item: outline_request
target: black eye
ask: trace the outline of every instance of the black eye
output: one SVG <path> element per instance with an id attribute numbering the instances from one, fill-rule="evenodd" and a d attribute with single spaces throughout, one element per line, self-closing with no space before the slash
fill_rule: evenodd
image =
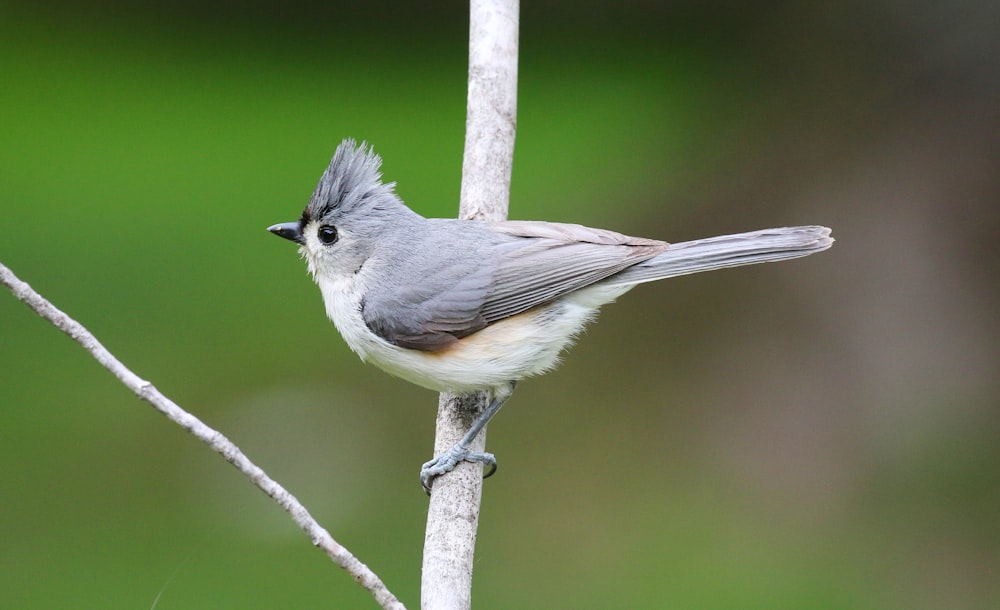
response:
<path id="1" fill-rule="evenodd" d="M 337 241 L 338 237 L 337 229 L 331 225 L 324 225 L 319 227 L 317 234 L 318 238 L 323 244 L 330 245 Z"/>

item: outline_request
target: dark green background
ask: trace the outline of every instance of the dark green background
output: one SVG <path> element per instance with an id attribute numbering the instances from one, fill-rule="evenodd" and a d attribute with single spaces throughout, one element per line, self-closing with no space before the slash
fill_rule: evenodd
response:
<path id="1" fill-rule="evenodd" d="M 996 242 L 1000 188 L 1000 22 L 995 2 L 942 4 L 887 2 L 805 3 L 526 3 L 522 13 L 518 129 L 510 217 L 576 222 L 674 241 L 778 225 L 826 223 L 839 239 L 832 251 L 805 260 L 682 278 L 642 287 L 605 311 L 556 373 L 523 384 L 488 436 L 502 467 L 485 487 L 473 593 L 477 608 L 952 609 L 1000 607 L 1000 439 Z M 403 199 L 424 215 L 456 214 L 465 116 L 468 9 L 460 3 L 153 3 L 7 3 L 0 6 L 0 260 L 87 327 L 136 372 L 229 437 L 301 499 L 324 525 L 416 609 L 426 501 L 415 476 L 431 449 L 436 397 L 359 363 L 337 336 L 293 247 L 263 231 L 271 223 L 296 219 L 338 142 L 348 136 L 372 142 Z M 80 349 L 9 296 L 0 298 L 0 608 L 374 608 L 369 596 L 315 550 L 284 514 L 220 459 L 139 401 Z"/>

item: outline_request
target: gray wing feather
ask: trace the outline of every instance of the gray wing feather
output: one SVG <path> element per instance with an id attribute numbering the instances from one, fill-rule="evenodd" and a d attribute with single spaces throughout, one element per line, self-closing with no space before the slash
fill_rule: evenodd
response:
<path id="1" fill-rule="evenodd" d="M 661 247 L 666 245 L 664 241 L 629 236 L 609 230 L 592 228 L 577 224 L 535 221 L 503 221 L 488 224 L 496 233 L 520 237 L 547 238 L 562 242 L 581 242 L 604 245 L 655 246 Z"/>
<path id="2" fill-rule="evenodd" d="M 490 323 L 512 316 L 609 277 L 635 264 L 653 257 L 665 250 L 668 246 L 665 242 L 627 236 L 614 232 L 571 224 L 528 221 L 507 221 L 491 224 L 495 232 L 517 238 L 497 247 L 495 252 L 496 270 L 492 289 L 482 308 L 483 317 Z"/>
<path id="3" fill-rule="evenodd" d="M 434 351 L 444 349 L 459 339 L 485 327 L 487 323 L 480 311 L 491 284 L 489 270 L 467 257 L 430 257 L 423 265 L 400 265 L 387 270 L 385 283 L 380 286 L 381 290 L 370 290 L 361 304 L 362 316 L 369 329 L 390 343 L 412 349 Z"/>
<path id="4" fill-rule="evenodd" d="M 406 282 L 389 282 L 383 291 L 370 293 L 362 305 L 362 315 L 369 328 L 384 339 L 402 347 L 430 351 L 445 349 L 457 340 L 498 321 L 552 301 L 565 294 L 606 278 L 664 251 L 668 247 L 665 242 L 631 237 L 609 231 L 568 224 L 527 221 L 511 221 L 496 223 L 474 223 L 467 221 L 449 221 L 448 243 L 437 243 L 419 260 L 411 258 L 390 271 L 390 277 L 406 278 Z"/>

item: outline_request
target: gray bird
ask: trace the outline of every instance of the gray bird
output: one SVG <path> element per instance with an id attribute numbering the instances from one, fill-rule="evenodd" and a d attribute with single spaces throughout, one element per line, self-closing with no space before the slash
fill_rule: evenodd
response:
<path id="1" fill-rule="evenodd" d="M 820 226 L 774 228 L 673 244 L 572 224 L 532 221 L 491 222 L 426 218 L 409 209 L 394 192 L 394 184 L 381 182 L 381 159 L 372 151 L 348 138 L 338 148 L 298 221 L 271 226 L 267 230 L 296 244 L 322 294 L 327 314 L 351 349 L 363 359 L 394 375 L 437 392 L 488 391 L 491 401 L 461 441 L 445 453 L 422 465 L 420 480 L 428 493 L 434 478 L 450 471 L 462 460 L 486 463 L 488 477 L 497 469 L 494 455 L 468 449 L 474 438 L 507 401 L 519 379 L 547 372 L 557 364 L 560 354 L 602 307 L 640 283 L 715 269 L 795 258 L 823 251 L 834 243 L 828 228 Z"/>

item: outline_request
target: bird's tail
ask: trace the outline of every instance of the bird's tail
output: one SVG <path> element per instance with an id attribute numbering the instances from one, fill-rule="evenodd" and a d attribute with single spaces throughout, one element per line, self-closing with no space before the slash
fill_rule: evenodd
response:
<path id="1" fill-rule="evenodd" d="M 635 284 L 688 274 L 736 266 L 783 260 L 805 256 L 828 249 L 834 240 L 830 235 L 831 229 L 820 226 L 802 226 L 769 229 L 671 244 L 665 252 L 628 268 L 605 281 L 608 285 L 619 284 Z"/>

